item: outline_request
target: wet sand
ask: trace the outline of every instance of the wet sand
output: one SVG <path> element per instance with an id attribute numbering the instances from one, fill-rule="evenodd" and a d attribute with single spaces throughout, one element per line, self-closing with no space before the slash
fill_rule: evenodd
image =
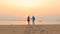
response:
<path id="1" fill-rule="evenodd" d="M 60 34 L 60 25 L 55 25 L 57 24 L 53 25 L 29 25 L 31 26 L 25 25 L 0 25 L 0 34 Z"/>

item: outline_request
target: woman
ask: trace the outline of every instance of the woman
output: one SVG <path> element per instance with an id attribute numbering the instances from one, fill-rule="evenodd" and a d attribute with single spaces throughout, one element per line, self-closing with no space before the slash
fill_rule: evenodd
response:
<path id="1" fill-rule="evenodd" d="M 30 17 L 29 16 L 27 18 L 28 24 L 29 26 L 30 21 Z"/>

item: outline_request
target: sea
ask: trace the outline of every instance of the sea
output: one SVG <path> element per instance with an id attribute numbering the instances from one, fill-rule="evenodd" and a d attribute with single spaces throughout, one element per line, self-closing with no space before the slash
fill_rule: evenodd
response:
<path id="1" fill-rule="evenodd" d="M 28 25 L 28 23 L 27 21 L 0 21 L 0 25 Z M 34 21 L 35 25 L 51 25 L 54 24 L 52 25 L 56 24 L 59 25 L 60 23 L 60 21 L 35 21 L 35 23 Z M 32 20 L 29 24 L 32 25 L 33 25 L 33 24 Z"/>

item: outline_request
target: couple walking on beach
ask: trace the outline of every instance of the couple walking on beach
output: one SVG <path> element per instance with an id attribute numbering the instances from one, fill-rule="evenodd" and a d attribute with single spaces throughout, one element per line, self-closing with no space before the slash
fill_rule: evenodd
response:
<path id="1" fill-rule="evenodd" d="M 27 17 L 28 24 L 29 26 L 30 20 L 30 19 L 32 19 L 32 23 L 35 24 L 34 21 L 35 21 L 35 17 L 33 15 L 32 18 L 30 18 L 30 16 Z"/>

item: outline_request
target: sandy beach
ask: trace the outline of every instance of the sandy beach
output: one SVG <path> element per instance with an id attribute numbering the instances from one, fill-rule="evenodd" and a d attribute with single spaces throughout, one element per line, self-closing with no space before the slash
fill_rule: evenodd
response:
<path id="1" fill-rule="evenodd" d="M 0 25 L 0 34 L 60 34 L 60 25 L 29 25 L 31 26 L 25 25 Z"/>
<path id="2" fill-rule="evenodd" d="M 0 0 L 0 34 L 60 34 L 60 0 Z"/>

